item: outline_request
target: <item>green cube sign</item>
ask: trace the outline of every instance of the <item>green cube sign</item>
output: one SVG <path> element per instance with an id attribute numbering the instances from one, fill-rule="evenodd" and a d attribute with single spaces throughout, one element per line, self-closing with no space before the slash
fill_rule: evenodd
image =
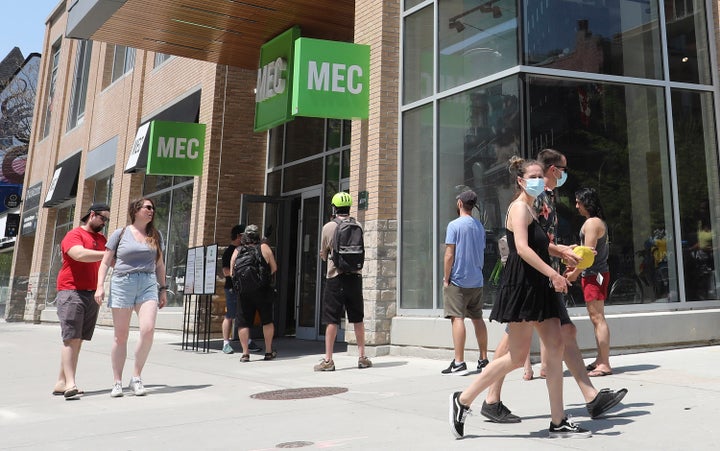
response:
<path id="1" fill-rule="evenodd" d="M 261 50 L 256 89 L 255 118 L 254 131 L 262 131 L 275 127 L 293 119 L 290 110 L 291 106 L 292 70 L 294 46 L 294 42 L 300 35 L 300 28 L 296 26 L 279 35 L 262 46 Z"/>
<path id="2" fill-rule="evenodd" d="M 197 176 L 202 175 L 206 125 L 204 124 L 176 122 L 152 121 L 150 125 L 150 140 L 148 150 L 147 174 L 156 175 Z"/>
<path id="3" fill-rule="evenodd" d="M 300 116 L 345 119 L 367 119 L 369 112 L 369 74 L 370 46 L 357 44 L 298 37 L 295 41 L 294 68 L 292 98 L 292 115 Z"/>

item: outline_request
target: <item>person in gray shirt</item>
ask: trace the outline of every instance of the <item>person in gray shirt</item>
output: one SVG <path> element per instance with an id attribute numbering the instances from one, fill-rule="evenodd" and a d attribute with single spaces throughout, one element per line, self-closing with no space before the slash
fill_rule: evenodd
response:
<path id="1" fill-rule="evenodd" d="M 114 380 L 111 397 L 123 397 L 122 374 L 127 354 L 127 343 L 132 312 L 137 312 L 140 332 L 140 337 L 136 347 L 133 374 L 129 387 L 136 396 L 144 396 L 146 392 L 141 377 L 142 370 L 149 354 L 153 339 L 158 308 L 164 307 L 167 302 L 167 287 L 165 283 L 166 272 L 161 247 L 161 237 L 154 225 L 155 206 L 151 199 L 140 199 L 132 202 L 129 207 L 129 216 L 131 224 L 120 229 L 115 230 L 108 240 L 105 253 L 98 274 L 98 284 L 95 295 L 97 301 L 101 302 L 104 297 L 104 282 L 109 268 L 114 267 L 111 279 L 111 297 L 108 301 L 108 305 L 112 310 L 114 329 L 114 338 L 111 357 Z"/>

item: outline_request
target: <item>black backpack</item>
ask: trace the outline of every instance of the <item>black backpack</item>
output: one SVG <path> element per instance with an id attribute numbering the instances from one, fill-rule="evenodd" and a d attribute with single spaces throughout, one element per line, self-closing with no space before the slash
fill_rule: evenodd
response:
<path id="1" fill-rule="evenodd" d="M 339 272 L 351 272 L 363 269 L 365 252 L 364 247 L 363 231 L 361 227 L 353 217 L 335 218 L 334 221 L 337 225 L 334 236 L 331 258 L 335 266 Z"/>
<path id="2" fill-rule="evenodd" d="M 269 286 L 269 268 L 262 255 L 260 244 L 254 245 L 239 246 L 237 256 L 232 271 L 232 275 L 233 285 L 235 292 L 241 294 L 253 292 L 265 287 Z"/>

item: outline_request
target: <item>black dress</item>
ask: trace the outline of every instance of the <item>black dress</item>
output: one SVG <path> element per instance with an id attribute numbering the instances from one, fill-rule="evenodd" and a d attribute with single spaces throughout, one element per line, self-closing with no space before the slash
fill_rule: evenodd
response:
<path id="1" fill-rule="evenodd" d="M 510 250 L 501 281 L 498 299 L 493 306 L 489 319 L 504 323 L 526 321 L 542 321 L 548 318 L 559 318 L 559 313 L 557 296 L 548 278 L 526 262 L 518 255 L 513 232 L 507 229 L 507 239 Z M 533 220 L 528 226 L 528 246 L 550 266 L 549 243 L 547 235 L 537 221 Z"/>

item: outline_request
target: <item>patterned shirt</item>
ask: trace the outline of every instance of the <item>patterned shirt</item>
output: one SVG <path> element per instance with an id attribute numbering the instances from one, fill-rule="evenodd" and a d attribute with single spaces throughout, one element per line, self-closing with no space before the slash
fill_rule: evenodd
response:
<path id="1" fill-rule="evenodd" d="M 557 216 L 554 190 L 546 190 L 535 199 L 533 206 L 537 214 L 539 223 L 541 227 L 546 233 L 550 242 L 550 243 L 557 244 L 556 230 L 558 225 L 558 220 Z M 552 265 L 554 269 L 559 270 L 560 259 L 551 255 Z"/>

